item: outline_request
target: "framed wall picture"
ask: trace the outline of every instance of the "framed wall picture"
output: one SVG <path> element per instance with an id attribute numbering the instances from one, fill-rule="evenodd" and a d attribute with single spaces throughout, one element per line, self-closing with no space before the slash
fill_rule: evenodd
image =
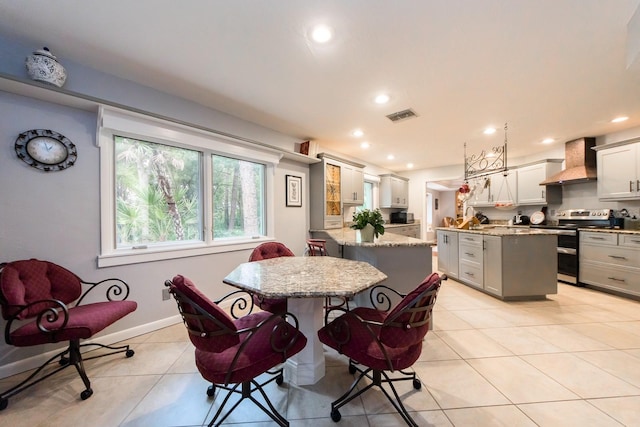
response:
<path id="1" fill-rule="evenodd" d="M 302 207 L 302 178 L 298 176 L 286 175 L 286 207 Z"/>

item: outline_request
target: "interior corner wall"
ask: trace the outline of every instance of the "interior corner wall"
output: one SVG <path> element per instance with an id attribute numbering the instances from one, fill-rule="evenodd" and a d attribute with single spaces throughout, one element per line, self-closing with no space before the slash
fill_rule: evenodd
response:
<path id="1" fill-rule="evenodd" d="M 95 144 L 97 118 L 95 113 L 50 103 L 0 91 L 0 181 L 2 185 L 0 192 L 0 262 L 31 258 L 45 259 L 62 265 L 85 279 L 93 281 L 114 277 L 123 278 L 131 287 L 130 299 L 137 301 L 138 309 L 99 335 L 122 334 L 145 325 L 152 325 L 178 315 L 174 301 L 162 301 L 161 292 L 165 280 L 181 273 L 193 279 L 204 292 L 214 299 L 233 290 L 221 281 L 234 267 L 248 259 L 249 250 L 97 269 L 97 258 L 100 248 L 100 197 L 99 150 Z M 308 165 L 282 160 L 275 171 L 275 238 L 286 244 L 298 255 L 303 254 L 309 218 L 308 187 Z M 19 133 L 30 129 L 52 129 L 68 137 L 78 147 L 78 159 L 75 165 L 67 170 L 47 173 L 30 167 L 15 156 L 14 143 Z M 14 366 L 24 360 L 50 350 L 55 346 L 23 348 L 11 347 L 2 342 L 0 346 L 0 377 L 15 373 L 8 366 Z M 285 178 L 287 174 L 302 176 L 306 189 L 302 194 L 303 208 L 285 208 Z M 4 329 L 6 321 L 2 320 L 0 326 Z"/>

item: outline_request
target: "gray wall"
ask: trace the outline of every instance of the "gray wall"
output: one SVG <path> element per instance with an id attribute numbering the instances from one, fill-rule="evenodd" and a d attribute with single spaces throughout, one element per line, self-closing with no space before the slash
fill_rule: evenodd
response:
<path id="1" fill-rule="evenodd" d="M 95 145 L 96 117 L 93 113 L 0 91 L 0 255 L 0 262 L 28 258 L 46 259 L 63 265 L 82 277 L 94 281 L 110 277 L 120 277 L 131 285 L 131 299 L 138 301 L 138 310 L 101 334 L 121 337 L 135 334 L 161 326 L 177 315 L 175 302 L 161 300 L 161 291 L 165 280 L 179 273 L 189 276 L 212 298 L 233 290 L 221 281 L 236 265 L 247 260 L 250 251 L 242 251 L 98 269 L 96 260 L 100 246 L 99 150 Z M 109 97 L 110 101 L 150 110 L 155 113 L 249 138 L 291 150 L 299 140 L 172 96 L 77 65 L 65 64 L 70 73 L 69 89 L 98 96 Z M 308 226 L 308 165 L 282 160 L 276 171 L 275 182 L 275 238 L 285 243 L 298 255 L 303 255 Z M 20 132 L 37 128 L 52 129 L 66 136 L 78 146 L 78 163 L 66 171 L 47 173 L 32 169 L 15 156 L 14 142 Z M 1 342 L 0 347 L 0 378 L 28 367 L 21 363 L 56 346 L 16 349 Z M 17 49 L 0 37 L 0 72 L 22 76 L 24 58 L 32 49 Z M 302 208 L 285 208 L 285 174 L 302 175 L 304 186 Z M 0 326 L 4 329 L 5 323 L 2 319 Z"/>

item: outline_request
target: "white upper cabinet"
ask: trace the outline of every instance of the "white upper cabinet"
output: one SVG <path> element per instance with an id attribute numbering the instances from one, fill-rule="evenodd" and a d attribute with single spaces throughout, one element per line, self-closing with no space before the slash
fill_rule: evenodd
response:
<path id="1" fill-rule="evenodd" d="M 609 148 L 605 146 L 597 150 L 597 188 L 598 198 L 602 200 L 640 199 L 640 143 L 631 143 L 633 144 L 617 145 Z"/>
<path id="2" fill-rule="evenodd" d="M 549 177 L 561 171 L 562 167 L 561 160 L 556 160 L 552 161 L 547 161 L 517 168 L 518 179 L 517 180 L 517 205 L 545 205 L 549 203 L 560 203 L 562 195 L 561 187 L 555 186 L 550 186 L 538 185 Z"/>
<path id="3" fill-rule="evenodd" d="M 352 166 L 345 164 L 342 168 L 342 200 L 343 204 L 362 205 L 364 202 L 364 172 L 362 168 Z"/>
<path id="4" fill-rule="evenodd" d="M 389 174 L 380 176 L 380 208 L 408 208 L 408 186 L 409 180 L 406 178 Z"/>

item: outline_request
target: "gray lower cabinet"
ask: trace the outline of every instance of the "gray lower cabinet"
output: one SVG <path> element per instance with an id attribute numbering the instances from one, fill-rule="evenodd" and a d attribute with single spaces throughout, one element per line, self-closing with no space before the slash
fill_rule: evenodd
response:
<path id="1" fill-rule="evenodd" d="M 414 238 L 420 238 L 420 224 L 410 224 L 408 225 L 397 226 L 389 227 L 385 227 L 385 232 L 387 232 L 401 235 Z"/>
<path id="2" fill-rule="evenodd" d="M 584 284 L 627 295 L 640 296 L 640 235 L 634 234 L 603 233 L 599 232 L 581 232 L 580 236 L 579 259 L 579 281 Z"/>
<path id="3" fill-rule="evenodd" d="M 502 278 L 503 264 L 502 238 L 497 236 L 484 236 L 483 241 L 483 248 L 486 255 L 483 257 L 484 285 L 484 290 L 498 296 L 502 296 L 503 294 Z"/>
<path id="4" fill-rule="evenodd" d="M 437 237 L 438 259 L 438 271 L 446 274 L 450 277 L 456 279 L 458 278 L 458 270 L 459 266 L 458 257 L 458 232 L 451 231 L 437 230 Z"/>
<path id="5" fill-rule="evenodd" d="M 458 238 L 459 250 L 459 278 L 467 284 L 480 289 L 484 288 L 484 281 L 483 272 L 484 268 L 483 255 L 483 236 L 479 234 L 473 234 L 461 233 Z"/>
<path id="6" fill-rule="evenodd" d="M 438 230 L 438 267 L 440 271 L 465 284 L 501 299 L 538 299 L 557 292 L 557 236 L 546 234 L 531 234 L 493 235 L 489 234 Z M 457 265 L 454 265 L 455 260 L 451 253 L 452 246 L 451 242 L 457 243 Z"/>

